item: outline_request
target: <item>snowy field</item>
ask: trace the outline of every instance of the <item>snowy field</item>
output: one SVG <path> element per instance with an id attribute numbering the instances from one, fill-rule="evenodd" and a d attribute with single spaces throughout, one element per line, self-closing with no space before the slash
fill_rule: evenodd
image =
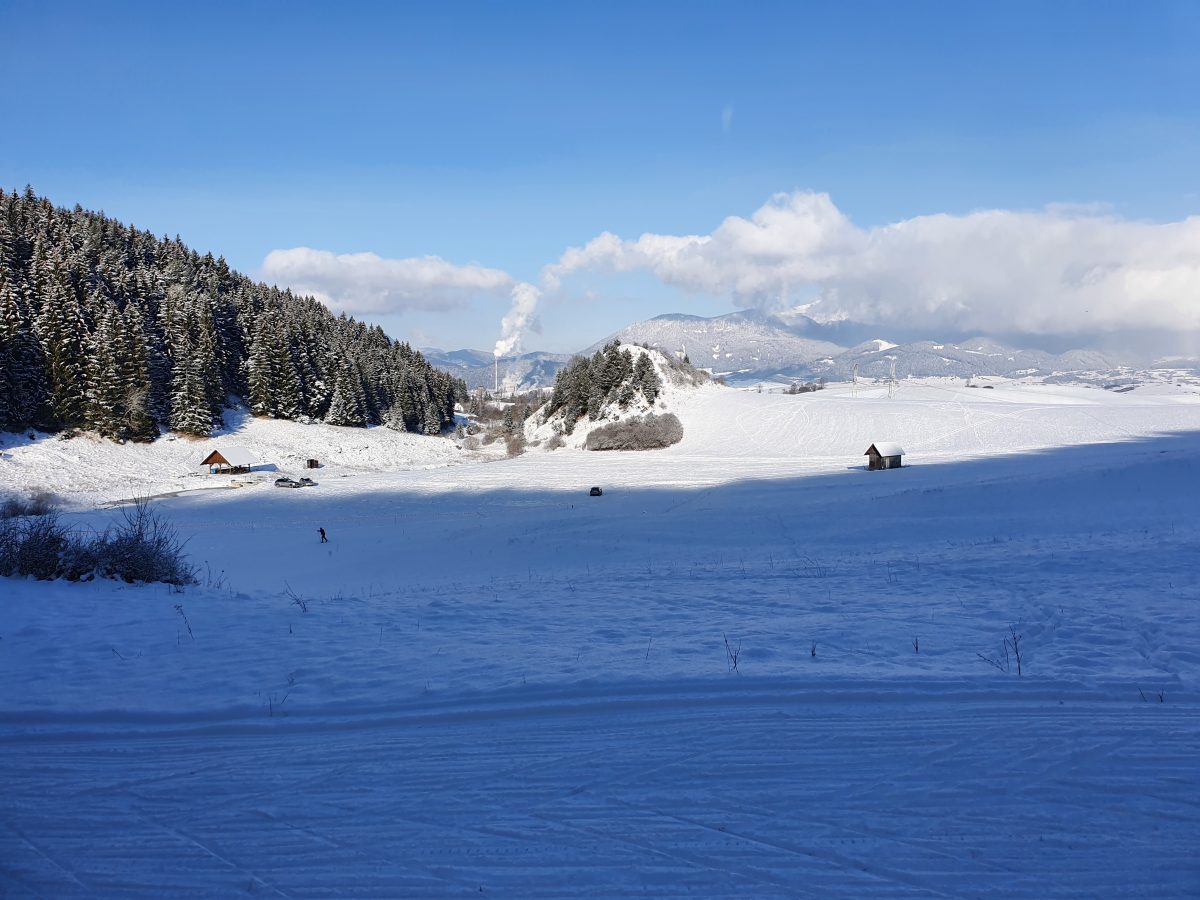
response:
<path id="1" fill-rule="evenodd" d="M 0 437 L 0 491 L 50 489 L 64 497 L 73 527 L 98 528 L 118 514 L 107 502 L 150 493 L 185 536 L 202 584 L 182 590 L 111 583 L 47 584 L 0 578 L 0 896 L 325 896 L 1178 897 L 1200 896 L 1200 394 L 1166 383 L 1119 394 L 1094 388 L 995 381 L 991 390 L 931 379 L 887 388 L 840 385 L 806 396 L 758 394 L 711 387 L 670 398 L 686 437 L 672 449 L 632 455 L 535 450 L 512 460 L 457 451 L 452 440 L 241 419 L 213 442 L 161 441 L 150 448 L 8 435 Z M 241 489 L 189 472 L 219 445 L 250 446 L 268 466 Z M 880 439 L 905 446 L 905 469 L 866 473 L 862 452 Z M 312 455 L 323 460 L 315 488 L 277 490 L 269 481 Z M 1020 635 L 1021 675 L 1003 640 Z"/>

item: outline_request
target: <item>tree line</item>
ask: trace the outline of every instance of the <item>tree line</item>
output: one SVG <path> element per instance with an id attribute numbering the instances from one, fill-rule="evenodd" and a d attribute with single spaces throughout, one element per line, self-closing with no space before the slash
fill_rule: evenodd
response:
<path id="1" fill-rule="evenodd" d="M 11 430 L 29 426 L 54 431 L 86 429 L 117 440 L 151 441 L 165 429 L 205 437 L 222 424 L 224 409 L 241 402 L 255 415 L 349 426 L 381 424 L 404 431 L 435 435 L 453 423 L 454 402 L 467 399 L 464 382 L 434 368 L 407 343 L 393 341 L 379 328 L 333 313 L 314 298 L 258 283 L 230 269 L 223 257 L 197 253 L 179 239 L 160 238 L 91 210 L 59 208 L 27 187 L 23 193 L 0 190 L 0 426 Z"/>

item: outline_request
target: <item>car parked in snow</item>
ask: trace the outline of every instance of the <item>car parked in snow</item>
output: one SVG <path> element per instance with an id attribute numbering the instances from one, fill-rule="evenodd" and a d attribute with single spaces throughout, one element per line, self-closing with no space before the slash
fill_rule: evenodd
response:
<path id="1" fill-rule="evenodd" d="M 300 477 L 298 482 L 300 486 L 315 486 L 316 482 L 312 479 L 308 477 Z"/>
<path id="2" fill-rule="evenodd" d="M 597 496 L 602 496 L 603 492 L 601 488 L 597 486 L 593 486 L 590 490 L 589 495 L 594 497 Z"/>
<path id="3" fill-rule="evenodd" d="M 293 488 L 299 488 L 303 486 L 300 482 L 293 479 L 287 476 L 282 476 L 284 477 L 277 478 L 274 483 L 276 487 Z"/>

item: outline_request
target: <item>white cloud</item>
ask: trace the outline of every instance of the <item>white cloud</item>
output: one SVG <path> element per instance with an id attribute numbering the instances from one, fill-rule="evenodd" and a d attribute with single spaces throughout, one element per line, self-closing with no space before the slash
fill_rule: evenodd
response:
<path id="1" fill-rule="evenodd" d="M 443 310 L 461 307 L 477 294 L 501 295 L 512 291 L 514 279 L 506 272 L 473 264 L 457 265 L 435 256 L 387 260 L 373 253 L 337 254 L 303 247 L 269 252 L 261 269 L 265 279 L 303 294 L 311 294 L 335 311 L 356 314 L 397 313 L 412 309 Z"/>
<path id="2" fill-rule="evenodd" d="M 740 306 L 780 307 L 799 292 L 815 294 L 808 314 L 827 320 L 846 318 L 873 323 L 964 330 L 1058 334 L 1138 328 L 1200 329 L 1200 216 L 1162 225 L 1126 220 L 1094 207 L 1055 206 L 1032 212 L 989 210 L 958 216 L 943 214 L 922 216 L 871 229 L 856 227 L 825 194 L 799 192 L 774 196 L 748 218 L 730 217 L 709 235 L 645 235 L 630 241 L 606 232 L 579 248 L 571 248 L 542 274 L 549 289 L 575 271 L 649 271 L 666 284 L 711 295 L 729 295 Z"/>

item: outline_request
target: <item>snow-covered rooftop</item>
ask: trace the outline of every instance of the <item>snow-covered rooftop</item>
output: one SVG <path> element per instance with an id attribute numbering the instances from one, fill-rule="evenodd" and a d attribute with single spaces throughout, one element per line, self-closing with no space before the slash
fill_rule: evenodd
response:
<path id="1" fill-rule="evenodd" d="M 872 445 L 880 455 L 884 457 L 901 456 L 904 454 L 903 448 L 898 443 L 892 442 L 876 442 Z M 869 450 L 864 455 L 869 454 Z"/>
<path id="2" fill-rule="evenodd" d="M 219 453 L 230 466 L 252 466 L 257 465 L 259 461 L 255 454 L 245 447 L 226 447 L 216 448 L 215 452 Z"/>

